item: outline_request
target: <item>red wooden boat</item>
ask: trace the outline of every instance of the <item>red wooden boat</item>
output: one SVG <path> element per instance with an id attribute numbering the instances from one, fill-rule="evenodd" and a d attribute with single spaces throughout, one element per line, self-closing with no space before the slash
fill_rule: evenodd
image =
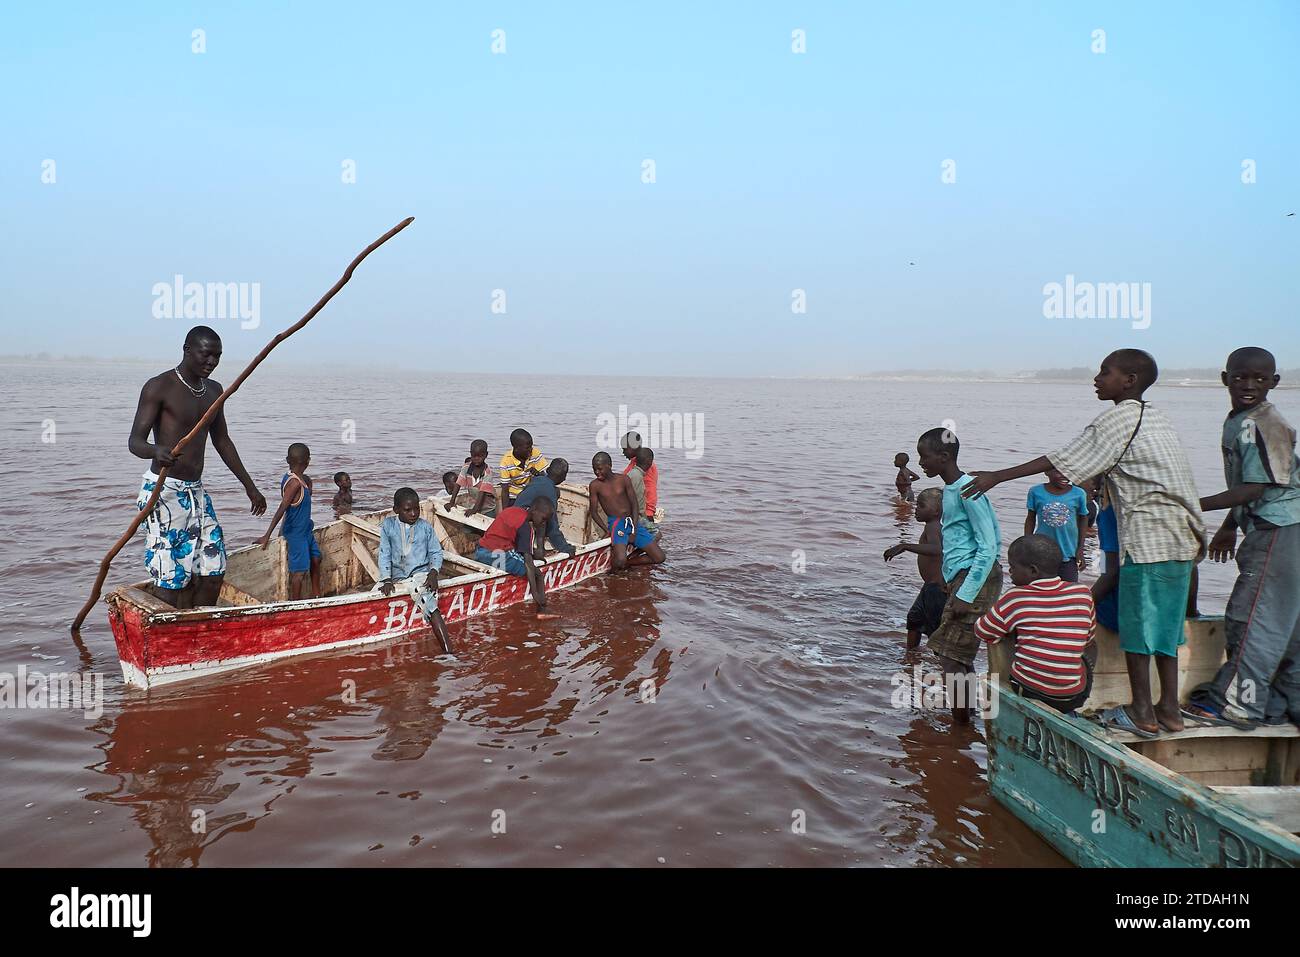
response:
<path id="1" fill-rule="evenodd" d="M 321 554 L 321 598 L 289 601 L 284 539 L 276 537 L 265 550 L 255 545 L 232 551 L 217 606 L 180 610 L 156 598 L 148 581 L 121 587 L 106 599 L 125 682 L 134 687 L 150 688 L 272 662 L 286 657 L 391 640 L 427 629 L 413 597 L 400 591 L 386 597 L 372 590 L 376 579 L 379 525 L 389 510 L 347 516 L 316 528 Z M 432 499 L 422 501 L 422 516 L 433 524 L 446 556 L 440 577 L 439 606 L 448 625 L 522 602 L 528 597 L 527 581 L 470 558 L 490 520 L 457 507 L 449 513 Z M 611 560 L 609 537 L 589 542 L 584 526 L 588 502 L 587 488 L 566 483 L 559 487 L 559 517 L 562 533 L 579 548 L 573 557 L 548 551 L 543 570 L 547 590 L 566 588 L 608 570 Z"/>

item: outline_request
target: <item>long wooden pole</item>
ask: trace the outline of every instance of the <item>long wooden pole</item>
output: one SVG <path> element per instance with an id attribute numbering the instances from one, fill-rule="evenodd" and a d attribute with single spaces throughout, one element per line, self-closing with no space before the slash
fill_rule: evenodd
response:
<path id="1" fill-rule="evenodd" d="M 277 345 L 307 324 L 350 279 L 356 267 L 372 252 L 414 221 L 414 217 L 408 217 L 370 244 L 354 258 L 340 278 L 300 320 L 274 337 L 206 411 L 192 430 L 178 441 L 171 451 L 172 456 L 178 456 L 184 447 L 207 427 L 230 397 Z M 144 507 L 140 509 L 128 528 L 101 561 L 97 578 L 89 598 L 78 614 L 71 627 L 73 633 L 78 634 L 82 624 L 97 602 L 113 559 L 129 541 L 154 508 L 159 497 L 169 468 L 165 465 L 159 471 L 155 487 Z"/>

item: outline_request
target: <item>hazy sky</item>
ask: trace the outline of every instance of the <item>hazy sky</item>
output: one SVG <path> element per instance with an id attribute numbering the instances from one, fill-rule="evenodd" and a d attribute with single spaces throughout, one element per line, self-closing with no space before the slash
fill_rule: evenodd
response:
<path id="1" fill-rule="evenodd" d="M 1300 70 L 1300 3 L 795 3 L 511 4 L 351 3 L 71 4 L 57 16 L 41 5 L 10 6 L 0 38 L 1 180 L 5 254 L 0 260 L 0 352 L 174 356 L 191 319 L 155 317 L 157 282 L 259 283 L 259 328 L 215 318 L 231 359 L 251 354 L 313 304 L 360 248 L 408 214 L 417 222 L 372 257 L 328 309 L 283 348 L 299 360 L 321 357 L 456 370 L 693 374 L 834 374 L 907 367 L 1004 369 L 1091 365 L 1113 346 L 1146 347 L 1166 366 L 1214 366 L 1236 345 L 1271 346 L 1284 366 L 1300 365 L 1300 214 Z M 1150 282 L 1149 327 L 1139 318 L 1044 318 L 1044 287 L 1072 275 L 1077 282 Z M 805 289 L 807 313 L 792 313 L 793 290 Z M 806 31 L 806 53 L 791 52 L 794 29 Z M 505 290 L 505 315 L 492 313 L 494 290 Z M 505 53 L 493 53 L 493 30 L 504 31 Z M 955 160 L 955 182 L 943 183 L 944 160 Z M 1254 160 L 1254 184 L 1243 183 L 1243 160 Z M 643 161 L 654 160 L 654 183 L 643 182 Z"/>

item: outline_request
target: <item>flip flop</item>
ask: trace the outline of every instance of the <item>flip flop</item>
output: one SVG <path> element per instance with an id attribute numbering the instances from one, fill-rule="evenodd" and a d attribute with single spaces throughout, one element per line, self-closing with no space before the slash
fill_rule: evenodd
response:
<path id="1" fill-rule="evenodd" d="M 1115 729 L 1132 733 L 1147 739 L 1153 739 L 1159 736 L 1159 731 L 1152 731 L 1141 728 L 1136 724 L 1123 706 L 1118 706 L 1106 710 L 1098 715 L 1097 719 L 1103 727 Z"/>
<path id="2" fill-rule="evenodd" d="M 1251 730 L 1253 725 L 1247 722 L 1232 719 L 1214 712 L 1202 706 L 1189 704 L 1180 708 L 1180 712 L 1186 717 L 1191 718 L 1202 724 L 1225 727 L 1230 727 L 1240 730 Z"/>

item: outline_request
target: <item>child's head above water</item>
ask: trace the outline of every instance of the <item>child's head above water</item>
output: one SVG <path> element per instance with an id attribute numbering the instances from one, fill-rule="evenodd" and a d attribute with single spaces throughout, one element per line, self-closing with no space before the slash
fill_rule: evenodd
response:
<path id="1" fill-rule="evenodd" d="M 918 440 L 917 447 L 919 464 L 926 475 L 932 477 L 941 473 L 947 463 L 956 464 L 960 447 L 957 436 L 951 430 L 940 427 L 926 431 Z"/>
<path id="2" fill-rule="evenodd" d="M 488 454 L 488 445 L 485 439 L 476 439 L 471 442 L 469 449 L 469 462 L 476 467 L 483 466 Z"/>
<path id="3" fill-rule="evenodd" d="M 908 454 L 904 452 L 900 452 L 895 455 L 894 462 L 894 467 L 902 468 L 906 466 L 910 460 Z"/>
<path id="4" fill-rule="evenodd" d="M 916 500 L 915 516 L 918 522 L 927 522 L 942 518 L 942 491 L 937 488 L 928 488 L 921 491 Z"/>
<path id="5" fill-rule="evenodd" d="M 1062 553 L 1056 541 L 1052 538 L 1038 534 L 1019 537 L 1009 545 L 1008 556 L 1011 577 L 1016 586 L 1024 586 L 1040 580 L 1053 578 L 1059 576 L 1059 567 L 1062 561 Z"/>
<path id="6" fill-rule="evenodd" d="M 1269 391 L 1279 383 L 1280 378 L 1276 370 L 1276 361 L 1272 353 L 1259 347 L 1244 347 L 1233 351 L 1227 359 L 1220 379 L 1229 390 L 1233 411 L 1240 412 L 1252 408 L 1266 400 Z"/>
<path id="7" fill-rule="evenodd" d="M 420 517 L 420 501 L 418 493 L 410 487 L 402 487 L 395 492 L 393 502 L 393 510 L 402 522 L 408 524 L 414 524 Z"/>
<path id="8" fill-rule="evenodd" d="M 509 439 L 513 454 L 522 464 L 530 457 L 534 444 L 533 438 L 527 430 L 519 428 L 511 432 Z"/>
<path id="9" fill-rule="evenodd" d="M 337 487 L 342 491 L 350 491 L 352 484 L 349 474 L 344 471 L 335 472 L 334 481 Z"/>
<path id="10" fill-rule="evenodd" d="M 289 446 L 286 457 L 286 461 L 293 471 L 300 471 L 304 469 L 309 465 L 310 459 L 310 452 L 308 446 L 302 443 L 294 443 Z"/>
<path id="11" fill-rule="evenodd" d="M 444 488 L 449 495 L 454 495 L 457 489 L 457 483 L 458 473 L 450 470 L 443 473 L 441 478 Z"/>

